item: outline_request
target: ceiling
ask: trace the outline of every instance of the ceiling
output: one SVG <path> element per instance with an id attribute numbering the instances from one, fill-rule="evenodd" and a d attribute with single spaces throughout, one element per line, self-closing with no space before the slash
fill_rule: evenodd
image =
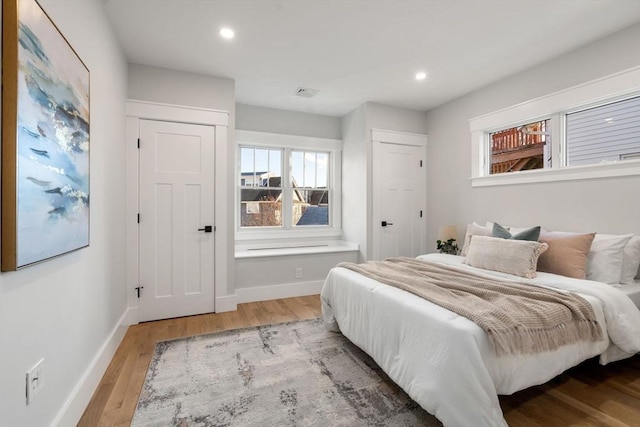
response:
<path id="1" fill-rule="evenodd" d="M 128 62 L 235 79 L 236 102 L 246 104 L 336 116 L 342 116 L 367 101 L 420 110 L 427 110 L 510 75 L 538 64 L 640 21 L 640 1 L 633 0 L 325 0 L 270 1 L 266 0 L 102 0 Z M 320 90 L 312 99 L 293 95 L 299 86 Z M 222 26 L 232 27 L 236 35 L 233 40 L 223 40 L 218 33 Z M 429 77 L 417 82 L 414 74 L 424 70 Z"/>

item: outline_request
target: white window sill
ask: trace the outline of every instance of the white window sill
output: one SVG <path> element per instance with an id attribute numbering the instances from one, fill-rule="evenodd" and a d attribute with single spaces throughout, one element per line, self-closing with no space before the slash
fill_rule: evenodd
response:
<path id="1" fill-rule="evenodd" d="M 256 241 L 262 240 L 281 239 L 289 241 L 294 241 L 297 239 L 315 239 L 319 240 L 340 238 L 342 235 L 342 229 L 323 226 L 305 226 L 291 230 L 285 230 L 277 228 L 268 229 L 270 228 L 261 229 L 257 227 L 253 229 L 249 228 L 236 231 L 235 237 L 237 242 Z"/>
<path id="2" fill-rule="evenodd" d="M 359 245 L 343 241 L 319 241 L 317 242 L 298 242 L 267 244 L 243 245 L 236 245 L 235 258 L 240 259 L 285 256 L 349 252 L 355 252 L 359 250 Z"/>
<path id="3" fill-rule="evenodd" d="M 628 176 L 640 176 L 640 160 L 624 160 L 626 161 L 611 162 L 589 165 L 550 169 L 543 169 L 513 172 L 480 177 L 472 177 L 471 180 L 472 187 L 480 187 L 524 184 L 529 183 L 552 182 L 576 180 L 589 179 L 595 179 Z"/>

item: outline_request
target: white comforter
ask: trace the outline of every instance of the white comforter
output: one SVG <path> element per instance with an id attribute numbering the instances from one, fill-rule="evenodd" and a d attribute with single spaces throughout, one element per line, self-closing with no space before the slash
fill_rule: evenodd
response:
<path id="1" fill-rule="evenodd" d="M 506 426 L 497 395 L 510 394 L 528 387 L 544 383 L 569 368 L 593 356 L 599 355 L 602 364 L 621 359 L 640 351 L 640 310 L 620 291 L 606 284 L 543 273 L 534 279 L 523 279 L 499 272 L 494 275 L 579 293 L 590 302 L 600 323 L 605 329 L 604 339 L 598 342 L 578 343 L 550 352 L 532 355 L 513 355 L 497 358 L 492 346 L 483 330 L 471 321 L 412 294 L 380 283 L 343 268 L 334 268 L 327 277 L 321 295 L 324 321 L 331 327 L 339 330 L 349 339 L 369 354 L 391 378 L 428 412 L 434 415 L 448 427 L 483 427 Z M 462 264 L 463 258 L 449 255 L 431 254 L 419 258 L 440 262 L 489 275 L 495 274 Z"/>

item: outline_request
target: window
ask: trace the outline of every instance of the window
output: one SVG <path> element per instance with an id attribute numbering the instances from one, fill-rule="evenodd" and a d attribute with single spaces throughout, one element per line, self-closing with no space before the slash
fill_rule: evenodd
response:
<path id="1" fill-rule="evenodd" d="M 275 148 L 240 147 L 240 161 L 241 227 L 273 227 L 282 226 L 282 162 L 283 150 Z"/>
<path id="2" fill-rule="evenodd" d="M 521 126 L 500 130 L 489 134 L 490 152 L 490 174 L 494 174 L 517 171 L 538 169 L 550 167 L 550 148 L 551 144 L 550 119 L 525 124 Z"/>
<path id="3" fill-rule="evenodd" d="M 571 113 L 566 115 L 566 128 L 567 166 L 592 164 L 604 161 L 615 161 L 636 158 L 640 157 L 640 95 L 632 98 L 610 103 Z"/>
<path id="4" fill-rule="evenodd" d="M 640 78 L 640 67 L 610 76 L 470 120 L 470 128 L 472 136 L 472 186 L 498 185 L 632 175 L 640 175 L 640 88 L 637 83 Z"/>
<path id="5" fill-rule="evenodd" d="M 237 238 L 243 239 L 325 235 L 340 235 L 340 155 L 341 141 L 244 131 L 237 131 L 239 166 L 237 177 L 238 181 Z"/>
<path id="6" fill-rule="evenodd" d="M 293 209 L 292 213 L 294 226 L 309 226 L 316 225 L 329 226 L 329 221 L 328 215 L 330 195 L 328 185 L 329 153 L 325 152 L 291 151 L 292 199 Z"/>

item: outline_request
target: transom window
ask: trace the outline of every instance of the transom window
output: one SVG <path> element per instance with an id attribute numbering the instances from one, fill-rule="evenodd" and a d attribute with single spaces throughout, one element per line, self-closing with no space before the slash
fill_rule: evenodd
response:
<path id="1" fill-rule="evenodd" d="M 640 76 L 640 68 L 636 68 L 535 99 L 470 120 L 470 127 L 472 139 L 472 186 L 498 185 L 632 175 L 638 175 L 638 162 L 640 158 L 640 88 L 637 83 Z"/>
<path id="2" fill-rule="evenodd" d="M 490 133 L 489 137 L 490 147 L 490 174 L 537 169 L 551 166 L 550 161 L 551 156 L 550 151 L 551 144 L 550 119 L 525 124 L 521 126 L 513 127 Z"/>
<path id="3" fill-rule="evenodd" d="M 299 234 L 303 230 L 319 232 L 323 230 L 334 231 L 340 227 L 339 214 L 339 184 L 340 141 L 243 131 L 237 131 L 239 163 L 238 174 L 238 236 L 259 233 L 265 237 L 273 237 L 276 233 Z"/>
<path id="4" fill-rule="evenodd" d="M 552 126 L 565 130 L 561 133 L 557 133 L 562 149 L 555 151 L 558 155 L 555 164 L 561 167 L 585 165 L 640 158 L 640 95 L 629 98 L 571 112 L 562 112 L 545 119 L 488 133 L 488 140 L 490 157 L 488 174 L 496 174 L 554 167 L 552 163 L 553 153 L 551 148 Z"/>
<path id="5" fill-rule="evenodd" d="M 566 143 L 567 147 L 566 164 L 572 166 L 599 163 L 605 161 L 614 161 L 631 159 L 640 157 L 640 96 L 631 98 L 594 107 L 566 114 Z"/>

